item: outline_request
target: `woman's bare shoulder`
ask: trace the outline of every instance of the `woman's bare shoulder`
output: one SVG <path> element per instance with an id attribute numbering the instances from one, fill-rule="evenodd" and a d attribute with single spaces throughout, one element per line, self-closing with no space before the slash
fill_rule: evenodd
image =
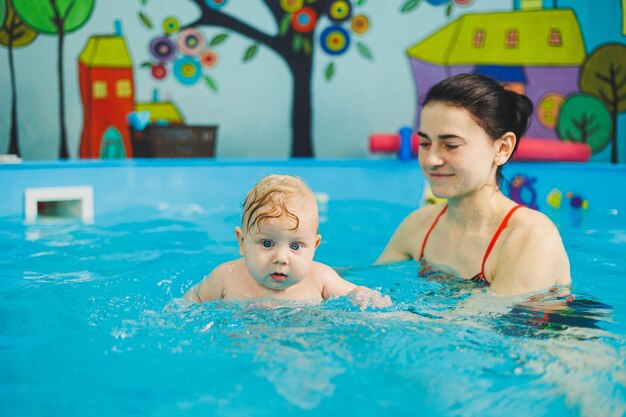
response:
<path id="1" fill-rule="evenodd" d="M 423 226 L 425 223 L 430 224 L 443 209 L 446 203 L 440 203 L 438 204 L 427 205 L 417 209 L 412 212 L 404 219 L 403 223 L 412 226 Z"/>

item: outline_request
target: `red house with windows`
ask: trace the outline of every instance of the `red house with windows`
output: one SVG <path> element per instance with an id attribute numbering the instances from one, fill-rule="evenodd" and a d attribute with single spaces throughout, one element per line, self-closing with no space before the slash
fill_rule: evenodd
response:
<path id="1" fill-rule="evenodd" d="M 132 157 L 132 150 L 127 121 L 127 115 L 134 111 L 134 88 L 132 62 L 124 38 L 119 35 L 95 35 L 90 38 L 79 57 L 79 80 L 84 118 L 79 152 L 80 158 L 119 158 Z"/>

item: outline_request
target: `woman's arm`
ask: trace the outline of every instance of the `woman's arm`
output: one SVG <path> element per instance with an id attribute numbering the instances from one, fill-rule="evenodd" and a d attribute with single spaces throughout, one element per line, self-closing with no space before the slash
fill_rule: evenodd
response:
<path id="1" fill-rule="evenodd" d="M 390 263 L 413 259 L 420 254 L 415 254 L 416 248 L 421 247 L 426 231 L 424 225 L 430 224 L 434 221 L 434 216 L 441 211 L 442 204 L 437 204 L 424 207 L 416 210 L 406 217 L 397 228 L 383 251 L 374 264 L 381 264 Z"/>
<path id="2" fill-rule="evenodd" d="M 558 284 L 571 284 L 569 260 L 559 233 L 555 226 L 549 219 L 539 212 L 533 212 L 529 218 L 525 218 L 524 224 L 519 225 L 511 230 L 503 241 L 496 260 L 491 289 L 501 295 L 510 295 L 546 289 Z"/>

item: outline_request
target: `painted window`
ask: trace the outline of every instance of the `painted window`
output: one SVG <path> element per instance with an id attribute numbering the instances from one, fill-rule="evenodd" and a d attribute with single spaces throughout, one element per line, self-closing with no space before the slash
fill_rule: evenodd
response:
<path id="1" fill-rule="evenodd" d="M 116 96 L 120 98 L 124 98 L 131 97 L 132 95 L 132 91 L 131 84 L 130 80 L 126 79 L 121 79 L 123 80 L 118 80 L 116 83 Z"/>
<path id="2" fill-rule="evenodd" d="M 552 28 L 550 31 L 548 42 L 550 46 L 561 46 L 562 44 L 562 39 L 561 32 L 559 29 Z"/>
<path id="3" fill-rule="evenodd" d="M 476 48 L 481 48 L 484 46 L 485 38 L 485 31 L 482 29 L 476 29 L 474 32 L 473 42 L 473 46 Z"/>
<path id="4" fill-rule="evenodd" d="M 94 99 L 102 99 L 107 97 L 107 85 L 106 81 L 100 81 L 94 81 L 92 85 L 92 94 Z"/>
<path id="5" fill-rule="evenodd" d="M 505 43 L 505 47 L 508 48 L 517 48 L 518 46 L 519 41 L 518 30 L 516 29 L 507 29 L 506 34 Z"/>

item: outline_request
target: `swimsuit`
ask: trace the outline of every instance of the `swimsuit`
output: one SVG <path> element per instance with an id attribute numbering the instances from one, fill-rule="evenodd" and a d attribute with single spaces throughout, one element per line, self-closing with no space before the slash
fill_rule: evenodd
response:
<path id="1" fill-rule="evenodd" d="M 509 220 L 513 213 L 523 205 L 515 205 L 506 215 L 492 238 L 483 258 L 481 269 L 481 271 L 470 279 L 475 282 L 481 282 L 486 285 L 490 285 L 485 276 L 484 269 L 486 261 L 497 240 L 501 233 L 506 227 Z M 422 261 L 427 241 L 432 231 L 439 220 L 448 208 L 447 203 L 436 218 L 425 236 L 420 253 L 419 261 Z"/>

